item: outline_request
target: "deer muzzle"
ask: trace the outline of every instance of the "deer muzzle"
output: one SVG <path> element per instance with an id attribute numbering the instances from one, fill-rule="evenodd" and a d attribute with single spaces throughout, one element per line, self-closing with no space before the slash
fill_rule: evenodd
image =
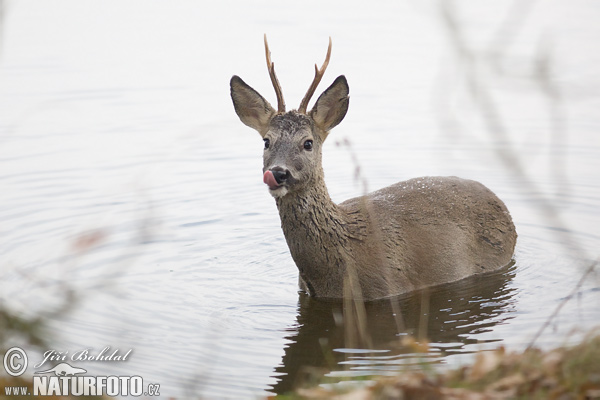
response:
<path id="1" fill-rule="evenodd" d="M 281 167 L 277 166 L 268 170 L 264 173 L 263 178 L 264 183 L 268 185 L 271 193 L 273 196 L 278 197 L 286 194 L 287 190 L 286 186 L 291 183 L 292 179 L 290 171 L 288 169 Z"/>

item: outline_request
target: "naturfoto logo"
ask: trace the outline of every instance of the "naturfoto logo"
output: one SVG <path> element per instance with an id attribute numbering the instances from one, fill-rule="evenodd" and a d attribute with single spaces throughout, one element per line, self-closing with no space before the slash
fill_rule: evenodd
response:
<path id="1" fill-rule="evenodd" d="M 4 396 L 88 396 L 92 395 L 113 397 L 118 396 L 159 396 L 160 385 L 152 383 L 145 386 L 141 376 L 88 376 L 86 369 L 74 366 L 65 361 L 75 362 L 82 361 L 115 362 L 126 361 L 133 351 L 122 352 L 118 349 L 113 350 L 107 346 L 96 354 L 90 348 L 74 352 L 50 350 L 44 352 L 42 360 L 34 366 L 34 370 L 46 365 L 47 369 L 34 372 L 31 394 L 29 387 L 23 386 L 4 386 Z M 29 364 L 26 352 L 18 347 L 13 347 L 4 354 L 3 361 L 4 369 L 10 376 L 17 377 L 23 375 L 26 371 Z"/>
<path id="2" fill-rule="evenodd" d="M 73 367 L 66 363 L 61 363 L 52 368 L 45 371 L 38 371 L 34 373 L 39 374 L 53 372 L 57 376 L 72 376 L 83 373 L 87 372 L 87 370 L 80 368 Z"/>

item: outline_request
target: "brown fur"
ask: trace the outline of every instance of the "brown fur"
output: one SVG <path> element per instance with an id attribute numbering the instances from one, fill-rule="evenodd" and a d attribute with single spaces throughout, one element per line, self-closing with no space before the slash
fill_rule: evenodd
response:
<path id="1" fill-rule="evenodd" d="M 310 294 L 321 297 L 343 297 L 344 276 L 349 273 L 355 274 L 363 299 L 373 299 L 395 295 L 424 287 L 458 280 L 474 274 L 495 270 L 510 262 L 516 239 L 515 230 L 506 207 L 489 189 L 477 182 L 453 177 L 426 177 L 400 182 L 362 197 L 354 198 L 337 205 L 331 201 L 324 185 L 315 186 L 309 193 L 294 197 L 287 195 L 277 200 L 284 233 L 292 255 Z"/>
<path id="2" fill-rule="evenodd" d="M 353 297 L 369 300 L 395 295 L 420 288 L 459 280 L 468 276 L 497 269 L 508 264 L 513 254 L 517 236 L 509 213 L 503 202 L 481 183 L 454 177 L 424 177 L 397 183 L 364 196 L 351 199 L 337 205 L 329 198 L 321 164 L 322 145 L 330 130 L 344 118 L 348 107 L 348 84 L 342 75 L 320 96 L 312 110 L 307 114 L 295 112 L 277 113 L 267 101 L 235 75 L 231 81 L 231 91 L 235 109 L 242 122 L 258 131 L 270 143 L 264 154 L 264 172 L 280 169 L 289 173 L 279 188 L 269 190 L 276 200 L 286 241 L 300 273 L 301 286 L 313 296 L 330 298 Z M 314 143 L 309 151 L 304 146 L 307 140 Z"/>

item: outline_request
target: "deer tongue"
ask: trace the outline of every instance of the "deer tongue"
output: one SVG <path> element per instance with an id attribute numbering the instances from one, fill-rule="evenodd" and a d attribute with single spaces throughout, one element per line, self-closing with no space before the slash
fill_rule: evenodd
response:
<path id="1" fill-rule="evenodd" d="M 276 189 L 280 186 L 277 182 L 272 172 L 268 170 L 264 174 L 263 179 L 264 183 L 268 185 L 271 190 L 275 190 Z"/>

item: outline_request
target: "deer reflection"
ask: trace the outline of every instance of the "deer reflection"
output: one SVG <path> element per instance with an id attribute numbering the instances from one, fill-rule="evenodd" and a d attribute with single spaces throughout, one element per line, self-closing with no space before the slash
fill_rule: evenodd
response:
<path id="1" fill-rule="evenodd" d="M 429 356 L 434 362 L 448 354 L 467 351 L 465 345 L 479 342 L 481 333 L 489 331 L 496 325 L 512 318 L 514 288 L 509 285 L 516 269 L 512 265 L 494 273 L 471 277 L 460 281 L 393 298 L 362 303 L 355 300 L 324 301 L 301 294 L 299 300 L 297 323 L 289 329 L 288 344 L 280 366 L 275 368 L 276 383 L 270 391 L 279 394 L 287 392 L 304 383 L 314 370 L 337 371 L 348 371 L 348 363 L 360 364 L 358 375 L 365 374 L 369 371 L 399 369 L 402 359 L 414 354 L 414 348 L 401 345 L 404 336 L 424 337 L 430 341 Z"/>

